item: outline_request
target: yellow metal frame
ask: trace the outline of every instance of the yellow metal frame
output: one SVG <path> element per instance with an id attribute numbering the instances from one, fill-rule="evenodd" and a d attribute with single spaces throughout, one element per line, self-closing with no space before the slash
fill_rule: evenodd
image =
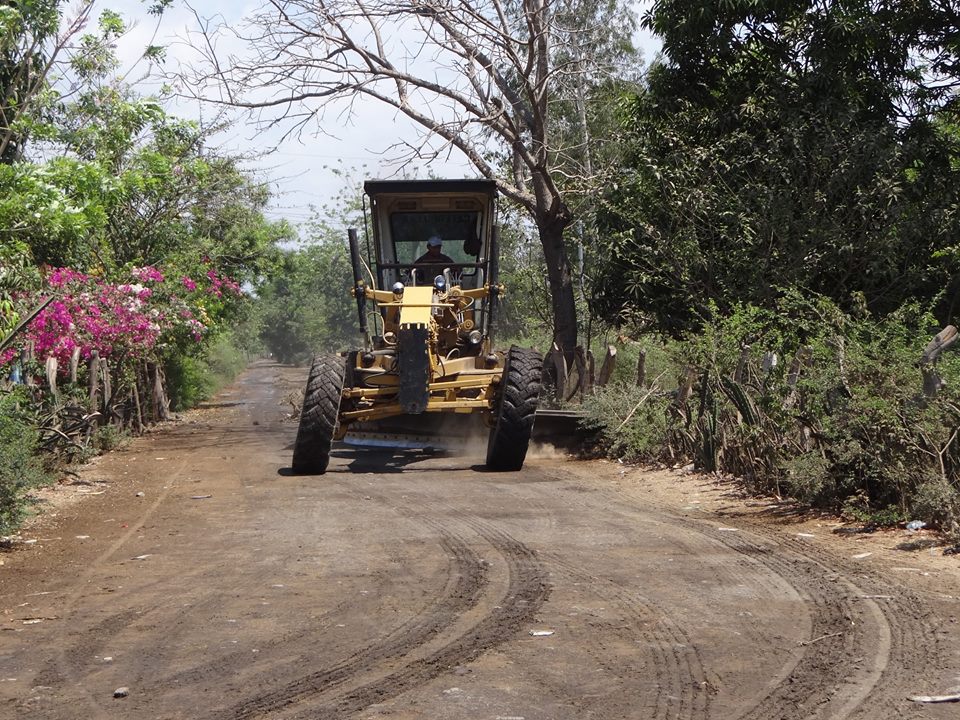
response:
<path id="1" fill-rule="evenodd" d="M 476 301 L 490 296 L 491 286 L 465 290 L 456 285 L 442 295 L 439 302 L 434 299 L 435 290 L 431 285 L 405 287 L 402 293 L 363 287 L 363 295 L 385 311 L 383 333 L 398 333 L 402 327 L 429 327 L 432 346 L 455 338 L 459 330 L 474 328 L 473 307 Z M 492 367 L 484 365 L 479 356 L 444 358 L 430 353 L 430 373 L 432 380 L 428 386 L 428 399 L 424 413 L 471 413 L 491 410 L 495 387 L 500 381 L 503 365 L 502 353 L 497 353 L 498 363 Z M 374 374 L 364 381 L 377 387 L 349 387 L 343 389 L 343 398 L 354 401 L 362 407 L 340 412 L 339 437 L 347 432 L 347 425 L 384 419 L 404 413 L 399 403 L 389 401 L 399 393 L 399 376 L 388 372 Z M 379 356 L 371 367 L 364 367 L 358 363 L 354 370 L 361 376 L 366 371 L 387 370 L 384 362 Z M 481 352 L 482 356 L 491 353 L 486 343 Z M 469 392 L 476 397 L 461 397 L 463 392 Z"/>
<path id="2" fill-rule="evenodd" d="M 464 413 L 474 412 L 478 409 L 489 410 L 493 398 L 494 388 L 500 381 L 502 369 L 497 368 L 482 374 L 453 379 L 445 375 L 439 381 L 430 383 L 429 388 L 430 395 L 424 412 L 429 413 L 445 412 Z M 359 422 L 383 419 L 404 413 L 398 402 L 376 403 L 380 399 L 396 396 L 400 386 L 394 377 L 394 385 L 375 388 L 357 387 L 343 389 L 343 398 L 362 401 L 366 400 L 374 403 L 369 407 L 343 412 L 340 416 L 343 422 Z M 477 397 L 460 397 L 459 394 L 465 390 L 481 390 Z"/>

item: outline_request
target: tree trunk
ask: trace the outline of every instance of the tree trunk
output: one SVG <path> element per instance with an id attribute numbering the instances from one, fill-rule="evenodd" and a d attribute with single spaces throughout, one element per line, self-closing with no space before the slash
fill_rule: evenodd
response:
<path id="1" fill-rule="evenodd" d="M 135 370 L 131 393 L 133 409 L 132 423 L 138 435 L 143 433 L 144 425 L 143 414 L 141 406 L 139 388 L 139 372 Z"/>
<path id="2" fill-rule="evenodd" d="M 98 411 L 99 399 L 99 351 L 93 350 L 90 354 L 88 369 L 88 408 L 91 413 Z"/>
<path id="3" fill-rule="evenodd" d="M 578 334 L 573 273 L 563 240 L 563 232 L 568 223 L 566 217 L 549 221 L 538 221 L 538 230 L 545 257 L 551 294 L 554 323 L 554 342 L 562 351 L 569 367 L 573 364 Z"/>
<path id="4" fill-rule="evenodd" d="M 156 410 L 155 418 L 159 421 L 166 421 L 170 419 L 169 404 L 164 390 L 162 370 L 157 363 L 149 363 L 148 366 L 152 387 L 153 403 Z"/>

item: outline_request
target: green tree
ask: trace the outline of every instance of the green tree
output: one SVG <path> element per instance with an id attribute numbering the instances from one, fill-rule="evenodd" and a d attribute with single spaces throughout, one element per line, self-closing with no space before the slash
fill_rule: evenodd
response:
<path id="1" fill-rule="evenodd" d="M 957 28 L 956 11 L 943 4 L 867 2 L 776 2 L 686 3 L 666 0 L 655 2 L 644 23 L 662 37 L 667 59 L 650 71 L 648 88 L 623 106 L 626 122 L 633 134 L 632 157 L 607 198 L 604 215 L 608 262 L 596 308 L 609 318 L 629 319 L 675 333 L 700 324 L 712 314 L 711 303 L 723 313 L 743 300 L 770 307 L 781 287 L 796 287 L 828 296 L 850 311 L 863 305 L 882 316 L 913 297 L 927 301 L 940 298 L 940 316 L 945 320 L 955 302 L 958 265 L 952 247 L 960 230 L 960 145 L 950 123 L 954 110 L 956 51 L 945 28 Z"/>
<path id="2" fill-rule="evenodd" d="M 356 305 L 350 294 L 352 275 L 345 237 L 338 234 L 314 236 L 305 248 L 283 252 L 275 273 L 257 290 L 261 327 L 260 335 L 265 347 L 283 363 L 303 361 L 319 351 L 335 352 L 359 346 L 360 339 L 356 315 Z"/>
<path id="3" fill-rule="evenodd" d="M 298 246 L 279 251 L 275 265 L 256 287 L 259 334 L 264 347 L 283 363 L 302 362 L 318 352 L 333 352 L 359 347 L 361 342 L 355 302 L 351 294 L 353 276 L 347 242 L 347 229 L 365 227 L 361 186 L 347 170 L 335 169 L 335 173 L 343 179 L 342 190 L 332 202 L 320 208 L 311 208 L 311 218 L 302 226 Z"/>
<path id="4" fill-rule="evenodd" d="M 117 65 L 113 48 L 116 39 L 125 29 L 122 19 L 113 11 L 103 10 L 93 32 L 83 32 L 89 27 L 95 0 L 83 0 L 69 8 L 70 15 L 64 16 L 65 0 L 33 0 L 29 2 L 0 2 L 0 162 L 11 163 L 22 158 L 29 139 L 45 138 L 55 127 L 58 107 L 62 100 L 97 76 L 103 76 Z M 163 0 L 150 10 L 158 15 L 171 0 Z"/>
<path id="5" fill-rule="evenodd" d="M 35 286 L 39 278 L 27 245 L 20 240 L 11 240 L 0 245 L 0 343 L 7 339 L 8 335 L 20 321 L 16 300 L 18 294 Z"/>
<path id="6" fill-rule="evenodd" d="M 90 12 L 92 3 L 84 3 L 76 21 L 62 38 L 56 35 L 60 26 L 60 12 L 61 0 L 41 0 L 28 3 L 3 2 L 0 6 L 0 162 L 11 163 L 22 156 L 32 113 L 36 113 L 48 86 L 48 78 L 58 57 L 63 50 L 69 36 L 75 35 Z"/>

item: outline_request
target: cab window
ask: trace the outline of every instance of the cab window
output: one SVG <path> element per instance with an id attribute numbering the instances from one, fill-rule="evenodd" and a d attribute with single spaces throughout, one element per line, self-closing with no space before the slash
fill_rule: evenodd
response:
<path id="1" fill-rule="evenodd" d="M 390 222 L 396 262 L 401 263 L 412 263 L 427 251 L 426 240 L 435 235 L 443 239 L 442 252 L 456 263 L 477 263 L 480 247 L 480 212 L 400 212 L 391 214 Z M 476 268 L 464 268 L 464 274 L 472 275 Z"/>

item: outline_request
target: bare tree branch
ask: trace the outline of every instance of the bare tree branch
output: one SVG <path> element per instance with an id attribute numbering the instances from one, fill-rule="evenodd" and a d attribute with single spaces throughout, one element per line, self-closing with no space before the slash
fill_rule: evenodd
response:
<path id="1" fill-rule="evenodd" d="M 570 267 L 562 234 L 573 218 L 565 193 L 566 178 L 575 178 L 578 189 L 590 185 L 592 163 L 575 159 L 587 153 L 585 135 L 553 132 L 551 115 L 557 107 L 569 107 L 570 89 L 606 75 L 608 69 L 592 59 L 598 23 L 570 21 L 579 7 L 583 18 L 593 17 L 597 6 L 576 0 L 265 0 L 264 5 L 239 28 L 204 19 L 195 11 L 199 38 L 187 38 L 200 59 L 177 76 L 182 95 L 247 111 L 260 127 L 283 126 L 297 135 L 312 127 L 323 133 L 327 110 L 338 109 L 340 121 L 349 121 L 360 99 L 369 98 L 396 110 L 425 131 L 421 143 L 391 143 L 410 159 L 433 159 L 455 148 L 484 176 L 495 180 L 503 194 L 527 210 L 540 232 L 552 292 L 557 341 L 569 352 L 576 345 L 576 319 Z M 439 147 L 427 142 L 430 137 L 440 139 Z M 237 53 L 222 50 L 241 45 Z M 584 122 L 567 125 L 576 131 Z M 567 13 L 559 22 L 557 12 Z"/>

